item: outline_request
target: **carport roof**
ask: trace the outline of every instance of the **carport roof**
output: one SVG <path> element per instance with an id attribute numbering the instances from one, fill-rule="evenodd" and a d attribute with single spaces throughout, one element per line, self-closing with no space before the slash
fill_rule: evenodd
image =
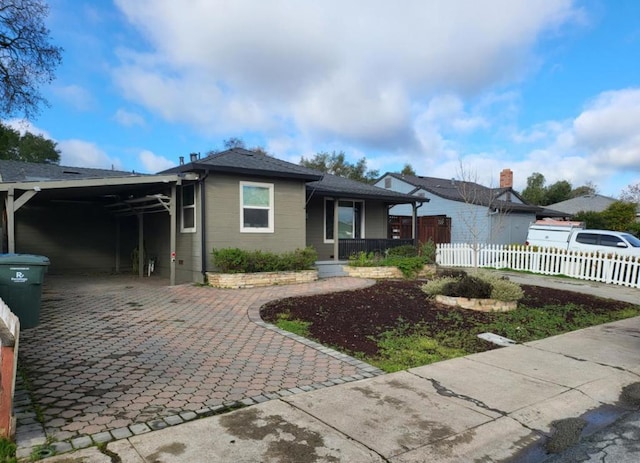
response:
<path id="1" fill-rule="evenodd" d="M 78 167 L 62 166 L 56 164 L 44 163 L 36 163 L 8 160 L 0 160 L 0 182 L 37 182 L 61 180 L 95 179 L 109 177 L 138 177 L 144 174 L 132 172 L 113 170 Z"/>

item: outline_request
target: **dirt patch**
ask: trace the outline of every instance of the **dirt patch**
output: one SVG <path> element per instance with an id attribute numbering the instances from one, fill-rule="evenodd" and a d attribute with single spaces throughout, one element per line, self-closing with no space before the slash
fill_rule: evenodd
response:
<path id="1" fill-rule="evenodd" d="M 500 313 L 484 313 L 446 306 L 428 297 L 420 288 L 424 281 L 386 280 L 364 289 L 311 296 L 284 299 L 267 304 L 260 310 L 264 321 L 275 322 L 279 313 L 290 313 L 291 318 L 311 322 L 310 335 L 324 345 L 333 346 L 352 353 L 361 352 L 371 357 L 378 352 L 376 338 L 382 333 L 402 325 L 411 326 L 426 324 L 434 333 L 452 330 L 469 330 L 481 323 L 488 323 L 499 317 Z M 628 307 L 628 303 L 604 299 L 584 294 L 536 286 L 522 285 L 525 296 L 518 304 L 530 307 L 573 304 L 591 313 L 603 313 Z M 488 342 L 479 341 L 480 350 L 488 350 L 497 347 Z M 453 312 L 457 314 L 455 327 L 451 323 L 451 317 L 443 317 Z M 571 313 L 566 316 L 571 319 Z"/>

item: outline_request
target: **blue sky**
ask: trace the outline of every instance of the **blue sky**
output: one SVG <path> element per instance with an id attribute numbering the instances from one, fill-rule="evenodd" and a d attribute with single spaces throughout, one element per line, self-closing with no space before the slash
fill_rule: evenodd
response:
<path id="1" fill-rule="evenodd" d="M 516 190 L 523 188 L 530 173 L 543 172 L 548 184 L 568 179 L 575 187 L 592 181 L 603 195 L 617 196 L 629 184 L 640 182 L 640 2 L 632 0 L 597 1 L 469 0 L 338 1 L 276 0 L 199 1 L 195 0 L 51 0 L 48 22 L 54 42 L 65 49 L 55 82 L 41 90 L 50 103 L 35 120 L 9 122 L 55 139 L 62 152 L 62 164 L 154 172 L 176 165 L 179 156 L 221 148 L 223 139 L 239 136 L 250 146 L 261 146 L 277 157 L 295 162 L 321 151 L 344 151 L 352 162 L 365 156 L 369 167 L 383 172 L 398 170 L 409 162 L 420 176 L 469 178 L 494 187 L 503 168 L 512 168 Z"/>

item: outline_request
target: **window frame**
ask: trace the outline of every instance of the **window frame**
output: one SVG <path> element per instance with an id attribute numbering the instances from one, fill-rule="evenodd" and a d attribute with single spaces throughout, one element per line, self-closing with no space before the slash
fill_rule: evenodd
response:
<path id="1" fill-rule="evenodd" d="M 180 201 L 180 229 L 181 233 L 195 233 L 197 228 L 197 210 L 196 205 L 197 203 L 196 186 L 195 182 L 190 184 L 184 184 L 181 186 Z M 185 209 L 193 209 L 193 227 L 185 227 Z M 185 205 L 185 193 L 188 189 L 192 189 L 193 193 L 193 199 L 192 204 Z"/>
<path id="2" fill-rule="evenodd" d="M 274 223 L 275 211 L 274 196 L 274 183 L 267 183 L 247 181 L 240 181 L 239 185 L 240 227 L 240 233 L 274 233 L 275 228 Z M 269 207 L 255 206 L 244 206 L 244 186 L 263 188 L 268 189 L 269 201 Z M 268 222 L 268 227 L 247 227 L 244 223 L 244 213 L 246 208 L 256 210 L 267 210 L 268 212 L 267 218 Z"/>
<path id="3" fill-rule="evenodd" d="M 365 239 L 365 222 L 366 224 L 365 215 L 365 200 L 354 199 L 334 198 L 324 198 L 323 228 L 323 242 L 326 244 L 333 244 L 335 238 L 327 238 L 327 210 L 328 212 L 327 204 L 332 201 L 332 212 L 335 205 L 335 201 L 342 202 L 348 202 L 352 203 L 352 210 L 354 209 L 353 204 L 358 203 L 361 205 L 360 212 L 360 235 L 362 235 L 355 239 Z M 333 230 L 334 237 L 337 231 Z M 332 227 L 333 227 L 333 222 L 331 223 Z M 354 225 L 355 227 L 355 220 Z"/>

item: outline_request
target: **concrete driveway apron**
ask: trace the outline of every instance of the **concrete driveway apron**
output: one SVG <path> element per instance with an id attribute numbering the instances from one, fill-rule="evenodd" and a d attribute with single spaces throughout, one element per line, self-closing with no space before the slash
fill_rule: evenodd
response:
<path id="1" fill-rule="evenodd" d="M 382 374 L 379 370 L 345 355 L 282 331 L 261 321 L 258 308 L 272 299 L 361 288 L 371 285 L 373 281 L 349 278 L 334 278 L 306 284 L 238 290 L 225 290 L 187 285 L 170 287 L 151 277 L 141 280 L 127 277 L 47 277 L 43 293 L 41 325 L 21 332 L 18 363 L 27 380 L 19 380 L 16 401 L 18 447 L 42 444 L 47 439 L 78 447 L 84 442 L 116 439 L 176 424 L 222 407 L 240 403 L 250 404 Z"/>

